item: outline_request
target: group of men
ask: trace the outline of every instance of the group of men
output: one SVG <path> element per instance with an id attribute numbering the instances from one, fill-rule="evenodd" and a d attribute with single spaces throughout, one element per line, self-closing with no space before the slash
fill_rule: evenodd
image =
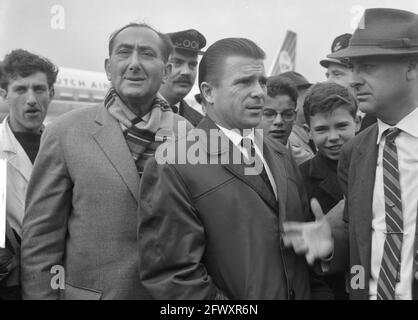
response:
<path id="1" fill-rule="evenodd" d="M 293 72 L 267 78 L 264 67 L 265 52 L 254 42 L 244 38 L 226 38 L 215 42 L 202 52 L 207 43 L 205 37 L 195 29 L 164 34 L 145 24 L 131 23 L 115 31 L 110 37 L 105 69 L 111 86 L 103 104 L 66 113 L 45 128 L 42 124 L 52 97 L 58 69 L 48 60 L 23 50 L 15 50 L 5 57 L 2 67 L 1 91 L 11 110 L 0 126 L 0 155 L 8 161 L 6 248 L 0 248 L 0 299 L 163 299 L 347 299 L 347 291 L 351 299 L 416 299 L 418 294 L 418 244 L 415 230 L 418 211 L 418 133 L 416 129 L 418 98 L 418 15 L 406 11 L 376 8 L 366 10 L 361 24 L 353 35 L 346 34 L 336 38 L 329 57 L 319 63 L 327 69 L 328 82 L 312 85 L 300 74 Z M 194 85 L 198 70 L 201 102 L 205 117 L 183 101 Z M 377 121 L 355 136 L 360 126 L 357 107 Z M 359 266 L 363 268 L 364 286 L 352 284 Z"/>

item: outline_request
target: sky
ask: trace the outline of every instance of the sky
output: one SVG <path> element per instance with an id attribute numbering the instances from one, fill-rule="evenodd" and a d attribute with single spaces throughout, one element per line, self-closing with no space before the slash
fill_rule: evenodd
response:
<path id="1" fill-rule="evenodd" d="M 213 0 L 207 1 L 185 0 L 172 1 L 162 0 L 0 0 L 0 60 L 7 53 L 16 48 L 22 48 L 46 56 L 59 66 L 95 71 L 104 71 L 104 61 L 107 56 L 108 37 L 114 30 L 130 22 L 146 22 L 162 32 L 171 32 L 193 28 L 204 34 L 209 45 L 217 40 L 227 37 L 244 37 L 253 40 L 266 52 L 267 58 L 265 62 L 266 73 L 270 70 L 288 29 L 298 33 L 296 70 L 306 76 L 310 82 L 325 80 L 325 70 L 318 64 L 330 51 L 331 43 L 336 36 L 348 32 L 352 33 L 364 9 L 376 7 L 396 8 L 418 13 L 418 0 L 293 0 Z"/>

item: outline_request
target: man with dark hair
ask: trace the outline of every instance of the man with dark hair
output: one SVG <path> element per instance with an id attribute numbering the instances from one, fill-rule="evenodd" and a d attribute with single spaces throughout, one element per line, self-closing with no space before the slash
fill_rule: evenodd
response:
<path id="1" fill-rule="evenodd" d="M 162 85 L 159 92 L 163 97 L 172 107 L 174 112 L 179 114 L 185 118 L 195 126 L 202 120 L 203 116 L 197 111 L 188 105 L 184 99 L 189 93 L 193 87 L 196 78 L 198 65 L 198 55 L 203 54 L 201 50 L 206 44 L 206 39 L 198 30 L 191 29 L 167 34 L 170 38 L 174 46 L 174 50 L 169 59 L 169 65 L 171 69 L 167 79 Z"/>
<path id="2" fill-rule="evenodd" d="M 0 286 L 0 298 L 16 298 L 20 297 L 19 268 L 20 240 L 22 236 L 22 224 L 24 216 L 24 211 L 26 191 L 33 167 L 34 161 L 38 154 L 43 126 L 43 122 L 47 113 L 48 107 L 54 95 L 54 86 L 58 70 L 49 60 L 24 50 L 19 49 L 13 51 L 6 55 L 2 64 L 1 89 L 2 94 L 9 108 L 9 114 L 0 125 L 0 158 L 7 159 L 7 185 L 6 206 L 8 251 L 12 253 L 15 261 L 9 264 L 9 275 Z"/>
<path id="3" fill-rule="evenodd" d="M 383 8 L 375 8 L 366 10 L 347 48 L 329 56 L 333 58 L 350 58 L 353 65 L 353 83 L 360 109 L 364 112 L 376 116 L 378 121 L 358 135 L 344 146 L 341 152 L 338 171 L 342 188 L 347 200 L 344 211 L 345 228 L 343 233 L 330 232 L 326 221 L 322 216 L 320 208 L 316 208 L 317 222 L 306 225 L 295 224 L 288 230 L 297 240 L 301 249 L 310 259 L 323 258 L 330 260 L 329 271 L 335 271 L 347 267 L 351 274 L 350 287 L 350 299 L 405 300 L 418 299 L 418 226 L 417 221 L 418 201 L 418 104 L 418 15 L 407 11 Z"/>
<path id="4" fill-rule="evenodd" d="M 168 104 L 156 96 L 167 71 L 166 64 L 171 48 L 168 42 L 164 41 L 164 36 L 145 24 L 130 24 L 118 30 L 111 38 L 110 55 L 105 62 L 105 68 L 111 87 L 103 104 L 70 112 L 49 125 L 45 131 L 39 155 L 28 187 L 22 245 L 22 278 L 23 298 L 30 299 L 143 299 L 151 298 L 139 280 L 136 232 L 139 183 L 146 161 L 153 157 L 157 146 L 173 134 L 180 122 L 191 127 L 183 118 L 174 114 Z"/>
<path id="5" fill-rule="evenodd" d="M 293 156 L 295 160 L 298 165 L 310 159 L 314 156 L 316 152 L 316 148 L 313 143 L 308 134 L 305 126 L 306 122 L 304 118 L 303 110 L 303 106 L 304 98 L 306 94 L 308 89 L 312 86 L 304 76 L 297 72 L 293 71 L 282 73 L 280 76 L 292 82 L 296 87 L 298 91 L 298 97 L 296 109 L 297 112 L 295 122 L 292 128 L 292 131 L 289 137 L 289 143 L 291 147 Z"/>
<path id="6" fill-rule="evenodd" d="M 296 116 L 296 109 L 298 94 L 296 87 L 289 81 L 279 75 L 277 76 L 270 77 L 267 82 L 267 96 L 265 100 L 265 105 L 262 119 L 258 127 L 264 130 L 265 134 L 268 134 L 273 140 L 277 140 L 291 150 L 291 148 L 288 142 Z"/>
<path id="7" fill-rule="evenodd" d="M 142 281 L 154 298 L 163 299 L 305 299 L 311 298 L 309 267 L 302 257 L 297 257 L 293 249 L 287 250 L 283 248 L 281 238 L 282 223 L 286 219 L 306 221 L 310 218 L 306 195 L 295 164 L 283 146 L 263 137 L 262 132 L 253 129 L 260 123 L 266 92 L 266 78 L 263 61 L 266 55 L 253 41 L 240 38 L 226 38 L 218 41 L 208 48 L 201 61 L 199 68 L 199 81 L 201 93 L 206 105 L 207 115 L 189 135 L 167 146 L 167 157 L 163 162 L 156 158 L 148 162 L 140 187 L 139 234 L 140 277 Z M 196 152 L 196 148 L 200 149 L 198 162 L 193 156 Z"/>

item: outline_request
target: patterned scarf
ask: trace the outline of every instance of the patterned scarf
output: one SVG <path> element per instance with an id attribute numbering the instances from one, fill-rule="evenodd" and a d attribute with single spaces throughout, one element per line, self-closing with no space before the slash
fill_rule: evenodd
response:
<path id="1" fill-rule="evenodd" d="M 126 140 L 129 149 L 131 153 L 139 175 L 141 178 L 146 161 L 150 158 L 153 157 L 158 146 L 173 135 L 173 113 L 169 105 L 162 99 L 156 97 L 152 104 L 151 111 L 147 114 L 141 117 L 136 116 L 124 103 L 113 88 L 111 88 L 105 98 L 104 104 L 108 111 L 120 124 Z"/>

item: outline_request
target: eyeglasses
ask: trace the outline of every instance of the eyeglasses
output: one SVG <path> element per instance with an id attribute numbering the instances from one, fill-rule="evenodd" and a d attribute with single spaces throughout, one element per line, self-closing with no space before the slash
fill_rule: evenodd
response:
<path id="1" fill-rule="evenodd" d="M 290 122 L 295 120 L 296 116 L 296 111 L 294 110 L 287 110 L 280 112 L 280 114 L 281 117 L 284 122 Z M 263 113 L 263 117 L 267 120 L 274 120 L 277 116 L 279 114 L 276 110 L 268 108 L 264 108 Z"/>

